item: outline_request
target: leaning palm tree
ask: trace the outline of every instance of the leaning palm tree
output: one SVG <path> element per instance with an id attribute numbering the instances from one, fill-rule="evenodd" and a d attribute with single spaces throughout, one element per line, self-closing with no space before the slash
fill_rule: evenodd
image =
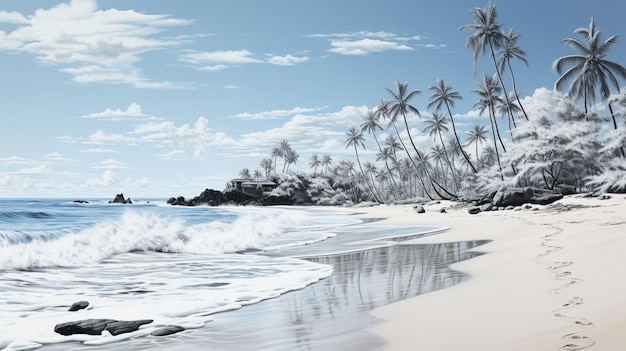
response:
<path id="1" fill-rule="evenodd" d="M 461 95 L 456 91 L 453 90 L 451 86 L 447 85 L 442 78 L 437 78 L 437 85 L 429 87 L 429 90 L 434 91 L 433 92 L 429 99 L 428 107 L 430 108 L 434 106 L 435 110 L 439 110 L 443 104 L 446 106 L 451 122 L 456 140 L 459 145 L 461 144 L 458 135 L 453 117 L 451 111 L 451 107 L 454 107 L 456 101 L 462 99 Z M 472 169 L 475 174 L 477 170 L 471 163 L 469 158 L 461 147 L 461 151 L 465 159 Z"/>
<path id="2" fill-rule="evenodd" d="M 471 10 L 472 16 L 472 23 L 460 27 L 459 30 L 467 29 L 474 30 L 474 33 L 470 35 L 466 41 L 466 46 L 473 50 L 474 68 L 476 69 L 479 58 L 489 50 L 489 54 L 492 60 L 500 86 L 505 96 L 509 96 L 507 90 L 502 78 L 501 72 L 496 60 L 495 49 L 501 47 L 503 40 L 503 34 L 501 30 L 501 24 L 497 22 L 497 12 L 495 4 L 490 3 L 487 9 L 477 7 Z"/>
<path id="3" fill-rule="evenodd" d="M 497 147 L 496 132 L 504 153 L 506 150 L 499 133 L 498 128 L 497 121 L 495 117 L 495 106 L 498 99 L 499 87 L 492 77 L 485 74 L 482 82 L 478 83 L 480 88 L 472 91 L 479 96 L 479 100 L 473 106 L 479 108 L 479 113 L 482 114 L 487 110 L 490 118 L 494 142 L 494 146 L 496 150 L 501 179 L 504 180 L 504 177 L 502 173 L 502 169 Z"/>
<path id="4" fill-rule="evenodd" d="M 363 136 L 363 132 L 355 127 L 351 127 L 346 134 L 347 137 L 345 141 L 346 143 L 346 148 L 353 146 L 359 168 L 369 190 L 371 195 L 379 204 L 383 202 L 378 198 L 376 193 L 373 189 L 365 173 L 361 164 L 358 152 L 358 147 L 365 148 L 365 143 L 364 145 L 365 137 Z"/>
<path id="5" fill-rule="evenodd" d="M 388 178 L 386 178 L 387 182 L 390 179 L 393 184 L 392 190 L 395 190 L 396 194 L 396 198 L 400 198 L 400 189 L 396 181 L 391 168 L 389 165 L 390 161 L 395 163 L 396 159 L 391 148 L 387 147 L 383 147 L 380 151 L 376 156 L 376 161 L 381 161 L 385 164 L 385 168 L 388 174 Z"/>
<path id="6" fill-rule="evenodd" d="M 509 116 L 508 121 L 509 131 L 511 135 L 512 141 L 514 141 L 513 136 L 513 128 L 517 127 L 516 123 L 515 118 L 512 119 L 509 117 L 517 115 L 521 111 L 521 107 L 517 103 L 515 93 L 512 92 L 508 97 L 502 96 L 496 101 L 495 110 L 496 108 L 497 113 L 503 116 L 505 115 Z"/>
<path id="7" fill-rule="evenodd" d="M 322 156 L 321 165 L 325 167 L 325 175 L 328 176 L 328 168 L 332 163 L 332 158 L 330 155 L 326 154 Z"/>
<path id="8" fill-rule="evenodd" d="M 473 143 L 475 144 L 476 164 L 479 165 L 479 157 L 478 146 L 487 140 L 485 135 L 489 134 L 484 125 L 474 124 L 474 129 L 467 132 L 468 136 L 466 143 L 469 145 Z"/>
<path id="9" fill-rule="evenodd" d="M 517 91 L 515 76 L 512 69 L 510 61 L 513 57 L 525 63 L 528 67 L 528 61 L 526 58 L 526 53 L 517 46 L 517 41 L 519 38 L 519 34 L 514 33 L 511 28 L 507 34 L 503 34 L 500 49 L 498 52 L 498 60 L 501 72 L 508 68 L 511 78 L 513 91 L 520 109 L 525 117 L 526 120 L 529 120 L 528 116 L 519 98 L 519 95 Z"/>
<path id="10" fill-rule="evenodd" d="M 617 123 L 612 105 L 609 101 L 611 84 L 620 93 L 618 78 L 626 79 L 626 68 L 619 64 L 605 59 L 608 51 L 617 41 L 618 35 L 613 35 L 602 43 L 601 38 L 602 32 L 598 30 L 592 17 L 588 28 L 578 28 L 573 33 L 583 35 L 583 42 L 570 38 L 566 38 L 562 41 L 572 47 L 578 54 L 561 57 L 554 61 L 553 68 L 561 75 L 554 86 L 559 90 L 564 90 L 566 83 L 570 82 L 568 93 L 573 99 L 577 100 L 582 97 L 584 101 L 585 112 L 588 112 L 588 105 L 594 103 L 596 90 L 599 90 L 602 100 L 606 102 L 609 108 L 612 118 L 614 129 L 617 129 Z M 622 156 L 626 157 L 623 146 L 621 149 Z M 571 66 L 567 70 L 565 66 Z"/>
<path id="11" fill-rule="evenodd" d="M 396 124 L 397 116 L 392 117 L 390 113 L 390 102 L 386 101 L 385 99 L 381 99 L 377 107 L 376 113 L 380 115 L 384 119 L 390 119 L 389 126 L 393 126 L 394 129 L 399 139 L 403 149 L 407 154 L 414 168 L 417 170 L 418 168 L 411 157 L 410 153 L 404 144 L 403 140 L 401 139 L 399 131 Z M 422 176 L 418 172 L 418 179 L 424 190 L 424 192 L 431 201 L 435 198 L 427 191 L 426 185 Z"/>
<path id="12" fill-rule="evenodd" d="M 445 145 L 442 134 L 450 131 L 447 125 L 448 119 L 442 114 L 436 111 L 434 111 L 431 118 L 426 120 L 426 126 L 423 130 L 423 132 L 427 132 L 435 139 L 438 137 L 441 144 L 441 150 L 437 150 L 443 152 L 444 159 L 448 166 L 451 172 L 451 174 L 458 188 L 458 183 L 456 175 Z"/>
<path id="13" fill-rule="evenodd" d="M 422 158 L 425 158 L 419 150 L 418 150 L 410 133 L 407 117 L 408 113 L 413 113 L 420 117 L 420 113 L 418 109 L 411 105 L 409 102 L 414 96 L 421 92 L 418 90 L 409 91 L 408 86 L 408 82 L 401 82 L 397 81 L 394 82 L 395 90 L 387 88 L 388 93 L 393 97 L 393 100 L 389 102 L 389 117 L 392 122 L 397 121 L 398 116 L 402 116 L 408 137 L 409 140 L 419 160 L 423 162 Z M 436 182 L 428 172 L 427 168 L 425 174 L 426 174 L 433 186 L 433 190 L 442 198 L 447 198 L 439 192 L 438 187 L 450 196 L 454 196 L 454 194 L 450 193 L 447 189 Z M 411 155 L 405 147 L 409 159 Z M 396 131 L 401 141 L 401 138 L 396 127 Z M 394 127 L 395 129 L 395 123 L 393 123 Z"/>

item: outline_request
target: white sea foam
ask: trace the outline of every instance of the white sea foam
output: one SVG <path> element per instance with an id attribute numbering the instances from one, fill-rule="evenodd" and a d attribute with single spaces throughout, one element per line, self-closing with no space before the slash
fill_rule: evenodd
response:
<path id="1" fill-rule="evenodd" d="M 96 263 L 116 255 L 136 251 L 149 251 L 196 254 L 211 254 L 232 253 L 253 248 L 262 248 L 267 245 L 292 245 L 299 242 L 304 243 L 318 241 L 333 235 L 325 232 L 311 231 L 301 233 L 290 231 L 306 220 L 301 212 L 289 211 L 253 211 L 240 217 L 231 223 L 218 221 L 188 225 L 183 219 L 159 216 L 149 212 L 127 211 L 118 218 L 104 220 L 97 224 L 76 232 L 65 233 L 53 232 L 42 233 L 14 232 L 0 232 L 0 269 L 5 268 L 24 269 L 38 267 L 77 266 Z M 291 234 L 294 238 L 289 240 Z"/>

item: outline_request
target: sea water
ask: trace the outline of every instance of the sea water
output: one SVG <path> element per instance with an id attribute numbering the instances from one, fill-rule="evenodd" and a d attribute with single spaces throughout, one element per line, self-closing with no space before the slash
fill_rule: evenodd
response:
<path id="1" fill-rule="evenodd" d="M 160 200 L 144 200 L 125 205 L 109 203 L 105 200 L 90 200 L 87 204 L 65 199 L 2 199 L 0 203 L 0 350 L 25 350 L 62 343 L 67 351 L 87 345 L 111 344 L 149 336 L 157 328 L 173 324 L 188 329 L 203 328 L 216 313 L 232 311 L 306 287 L 332 275 L 333 266 L 305 258 L 336 253 L 359 251 L 393 244 L 390 240 L 419 232 L 437 231 L 442 228 L 411 229 L 388 227 L 384 230 L 369 230 L 365 236 L 350 228 L 361 220 L 331 211 L 306 211 L 302 209 L 254 207 L 187 207 L 171 206 Z M 125 320 L 150 319 L 154 321 L 135 332 L 113 336 L 109 334 L 63 336 L 54 332 L 54 326 L 60 323 L 91 318 Z M 68 312 L 69 305 L 78 301 L 89 301 L 86 310 Z"/>

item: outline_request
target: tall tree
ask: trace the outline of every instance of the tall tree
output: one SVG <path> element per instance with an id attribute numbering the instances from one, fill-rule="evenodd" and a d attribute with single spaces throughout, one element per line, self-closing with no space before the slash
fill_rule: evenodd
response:
<path id="1" fill-rule="evenodd" d="M 382 201 L 378 198 L 376 193 L 373 189 L 364 171 L 360 161 L 358 150 L 358 147 L 365 148 L 364 142 L 366 138 L 363 136 L 363 132 L 355 127 L 351 127 L 346 134 L 346 148 L 353 146 L 359 168 L 364 178 L 371 195 L 377 202 L 382 203 Z"/>
<path id="2" fill-rule="evenodd" d="M 309 162 L 309 166 L 314 169 L 314 176 L 316 175 L 317 169 L 321 164 L 321 161 L 318 155 L 317 154 L 313 154 Z"/>
<path id="3" fill-rule="evenodd" d="M 601 98 L 608 105 L 612 118 L 614 129 L 619 128 L 612 105 L 609 100 L 610 94 L 610 84 L 620 93 L 618 77 L 626 80 L 626 68 L 619 64 L 605 59 L 608 51 L 617 41 L 618 36 L 614 35 L 602 42 L 601 38 L 602 32 L 598 30 L 592 17 L 588 28 L 578 28 L 573 32 L 584 37 L 582 42 L 572 38 L 566 38 L 562 40 L 575 50 L 577 54 L 561 57 L 554 61 L 553 68 L 561 75 L 555 85 L 556 89 L 563 91 L 567 82 L 571 82 L 568 89 L 569 96 L 576 100 L 582 97 L 584 101 L 585 112 L 588 112 L 588 105 L 594 103 L 596 96 L 596 90 L 599 90 Z M 620 149 L 622 157 L 626 157 L 623 145 Z"/>
<path id="4" fill-rule="evenodd" d="M 451 122 L 456 140 L 459 145 L 461 144 L 456 128 L 454 120 L 450 108 L 455 106 L 455 100 L 459 100 L 462 99 L 461 95 L 445 82 L 442 78 L 437 78 L 437 85 L 428 87 L 433 92 L 429 99 L 428 107 L 430 108 L 434 106 L 435 110 L 439 110 L 443 104 L 446 106 Z M 476 169 L 472 164 L 468 156 L 462 148 L 459 149 L 474 173 L 476 173 Z"/>
<path id="5" fill-rule="evenodd" d="M 509 96 L 507 90 L 502 78 L 502 75 L 496 59 L 495 50 L 502 45 L 504 35 L 501 30 L 501 24 L 497 22 L 497 12 L 495 4 L 490 3 L 486 9 L 477 7 L 471 10 L 472 16 L 472 23 L 461 26 L 459 30 L 469 29 L 475 31 L 466 39 L 466 47 L 473 49 L 474 68 L 476 69 L 479 58 L 488 51 L 493 63 L 500 86 L 505 96 Z M 514 117 L 510 116 L 511 120 Z"/>
<path id="6" fill-rule="evenodd" d="M 473 129 L 468 131 L 467 134 L 468 134 L 467 145 L 473 143 L 475 144 L 476 164 L 479 165 L 479 157 L 478 146 L 487 140 L 485 135 L 489 134 L 484 125 L 475 124 Z"/>
<path id="7" fill-rule="evenodd" d="M 239 175 L 242 179 L 252 179 L 251 173 L 250 172 L 248 168 L 242 168 L 244 169 L 240 170 Z"/>
<path id="8" fill-rule="evenodd" d="M 492 77 L 485 74 L 482 81 L 478 83 L 479 87 L 478 89 L 471 91 L 479 95 L 479 100 L 474 105 L 474 107 L 478 107 L 480 115 L 487 109 L 490 118 L 494 143 L 494 145 L 496 152 L 501 179 L 505 180 L 502 172 L 502 168 L 499 156 L 497 144 L 496 133 L 504 152 L 506 152 L 505 146 L 500 137 L 495 116 L 495 106 L 500 91 L 499 87 Z"/>
<path id="9" fill-rule="evenodd" d="M 259 165 L 265 172 L 265 178 L 266 180 L 270 178 L 270 174 L 272 170 L 273 166 L 273 162 L 271 158 L 265 158 L 260 161 Z"/>
<path id="10" fill-rule="evenodd" d="M 442 151 L 445 160 L 451 172 L 451 174 L 458 188 L 457 178 L 452 164 L 445 145 L 442 134 L 448 132 L 449 130 L 447 125 L 448 121 L 444 114 L 434 111 L 431 118 L 425 121 L 426 127 L 422 130 L 427 133 L 435 139 L 438 137 L 441 144 L 441 149 L 436 152 Z"/>
<path id="11" fill-rule="evenodd" d="M 498 60 L 501 72 L 504 72 L 507 67 L 511 77 L 513 91 L 519 107 L 521 110 L 526 120 L 529 120 L 528 116 L 519 98 L 519 95 L 517 89 L 515 77 L 511 64 L 511 59 L 515 58 L 523 62 L 528 66 L 528 61 L 526 58 L 526 53 L 517 46 L 517 41 L 519 38 L 519 34 L 514 33 L 512 28 L 508 33 L 502 35 L 502 40 L 500 48 L 498 52 Z"/>
<path id="12" fill-rule="evenodd" d="M 321 165 L 325 167 L 325 175 L 328 176 L 328 168 L 332 163 L 332 158 L 330 155 L 326 154 L 322 156 Z"/>
<path id="13" fill-rule="evenodd" d="M 408 91 L 408 82 L 404 82 L 394 81 L 395 90 L 387 88 L 388 93 L 392 96 L 393 100 L 389 101 L 389 117 L 391 121 L 395 122 L 399 116 L 402 116 L 408 137 L 409 140 L 420 162 L 424 162 L 423 158 L 425 157 L 418 149 L 415 144 L 410 132 L 410 128 L 408 124 L 407 115 L 412 112 L 420 118 L 420 111 L 408 102 L 421 91 L 417 90 Z M 429 173 L 427 169 L 425 169 L 425 173 L 433 187 L 433 190 L 442 198 L 448 198 L 439 192 L 438 188 L 450 195 L 455 196 L 447 190 L 447 189 L 436 182 Z M 399 137 L 402 142 L 402 140 L 394 122 L 393 124 Z M 411 158 L 409 151 L 405 147 L 408 157 Z"/>

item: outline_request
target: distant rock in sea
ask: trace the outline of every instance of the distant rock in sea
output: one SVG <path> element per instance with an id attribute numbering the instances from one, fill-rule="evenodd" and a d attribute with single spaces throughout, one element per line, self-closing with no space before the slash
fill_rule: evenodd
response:
<path id="1" fill-rule="evenodd" d="M 152 323 L 154 321 L 148 319 L 144 320 L 126 321 L 121 321 L 110 319 L 84 319 L 86 320 L 73 321 L 57 324 L 53 330 L 57 333 L 66 336 L 77 334 L 97 335 L 101 335 L 104 330 L 106 330 L 114 336 L 120 334 L 132 332 L 138 330 L 141 325 Z"/>
<path id="2" fill-rule="evenodd" d="M 132 201 L 129 196 L 129 198 L 125 199 L 123 193 L 120 193 L 119 195 L 118 193 L 112 201 L 109 201 L 109 203 L 115 203 L 128 204 L 132 204 Z"/>
<path id="3" fill-rule="evenodd" d="M 175 325 L 171 325 L 164 327 L 156 330 L 151 333 L 152 336 L 165 336 L 177 333 L 186 330 L 183 327 Z"/>

